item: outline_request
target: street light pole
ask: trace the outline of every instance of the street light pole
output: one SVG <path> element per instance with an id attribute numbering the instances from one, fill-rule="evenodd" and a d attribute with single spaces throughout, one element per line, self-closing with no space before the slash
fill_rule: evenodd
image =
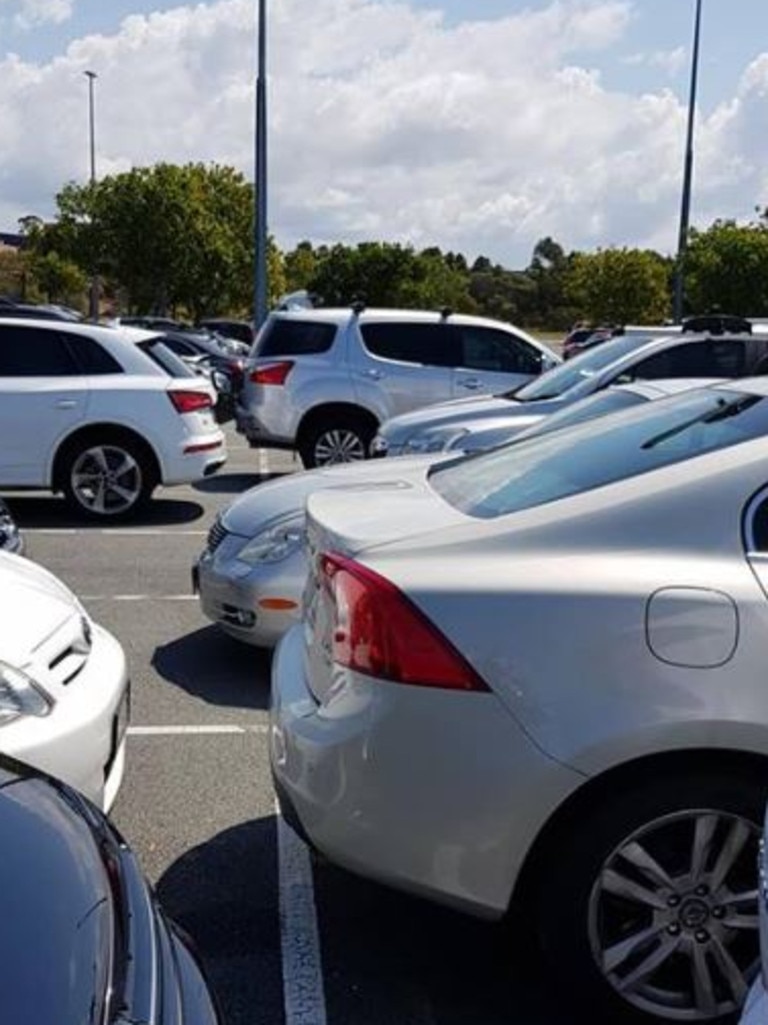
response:
<path id="1" fill-rule="evenodd" d="M 258 0 L 256 100 L 255 119 L 255 177 L 254 242 L 255 269 L 254 288 L 254 327 L 257 331 L 267 316 L 267 113 L 266 90 L 266 0 Z"/>
<path id="2" fill-rule="evenodd" d="M 95 148 L 95 121 L 94 98 L 94 81 L 98 77 L 96 73 L 87 69 L 83 74 L 88 78 L 89 98 L 89 132 L 90 154 L 90 179 L 91 191 L 95 185 L 96 179 Z M 89 293 L 89 319 L 95 322 L 98 321 L 99 306 L 98 285 L 98 278 L 93 264 L 92 269 Z"/>
<path id="3" fill-rule="evenodd" d="M 683 182 L 674 286 L 673 313 L 674 322 L 678 323 L 682 320 L 684 297 L 685 262 L 688 238 L 693 164 L 693 141 L 699 58 L 699 44 L 702 0 L 696 0 L 691 72 Z"/>

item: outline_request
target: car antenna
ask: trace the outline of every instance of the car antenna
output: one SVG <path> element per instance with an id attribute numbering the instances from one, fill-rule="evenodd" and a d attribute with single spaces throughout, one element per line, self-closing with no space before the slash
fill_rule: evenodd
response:
<path id="1" fill-rule="evenodd" d="M 366 304 L 363 298 L 358 297 L 354 297 L 351 303 L 351 307 L 352 311 L 355 315 L 359 315 L 364 312 L 366 308 Z"/>

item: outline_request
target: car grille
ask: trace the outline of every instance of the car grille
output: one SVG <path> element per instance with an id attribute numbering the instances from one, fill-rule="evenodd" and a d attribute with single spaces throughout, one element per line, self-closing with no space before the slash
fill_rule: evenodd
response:
<path id="1" fill-rule="evenodd" d="M 210 552 L 214 552 L 226 537 L 228 533 L 218 517 L 210 528 L 207 539 L 207 547 Z"/>

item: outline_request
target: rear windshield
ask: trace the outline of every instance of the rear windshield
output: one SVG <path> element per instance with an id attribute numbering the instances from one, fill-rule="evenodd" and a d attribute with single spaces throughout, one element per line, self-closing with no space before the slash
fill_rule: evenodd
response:
<path id="1" fill-rule="evenodd" d="M 461 460 L 431 471 L 428 480 L 437 493 L 454 507 L 468 515 L 480 518 L 493 518 L 552 502 L 768 434 L 768 399 L 748 394 L 714 389 L 703 389 L 664 399 L 562 430 Z"/>
<path id="2" fill-rule="evenodd" d="M 514 392 L 514 400 L 526 402 L 543 400 L 561 395 L 587 378 L 592 376 L 622 357 L 649 342 L 649 336 L 627 335 L 618 337 L 587 350 L 570 360 L 548 371 L 529 384 Z"/>
<path id="3" fill-rule="evenodd" d="M 163 340 L 162 335 L 138 343 L 138 348 L 148 355 L 150 359 L 170 376 L 176 378 L 187 378 L 197 376 L 191 368 L 175 353 L 170 350 Z"/>
<path id="4" fill-rule="evenodd" d="M 336 332 L 335 324 L 280 318 L 274 318 L 267 321 L 254 345 L 253 355 L 259 357 L 305 355 L 326 352 L 331 348 Z"/>

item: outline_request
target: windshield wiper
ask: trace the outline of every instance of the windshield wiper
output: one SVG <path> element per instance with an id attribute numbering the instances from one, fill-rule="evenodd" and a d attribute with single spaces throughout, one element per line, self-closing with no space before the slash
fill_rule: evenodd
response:
<path id="1" fill-rule="evenodd" d="M 641 450 L 649 450 L 698 424 L 711 424 L 738 415 L 760 401 L 760 396 L 742 396 L 729 402 L 722 398 L 718 398 L 716 408 L 707 414 L 698 416 L 672 428 L 647 441 L 641 445 Z"/>

